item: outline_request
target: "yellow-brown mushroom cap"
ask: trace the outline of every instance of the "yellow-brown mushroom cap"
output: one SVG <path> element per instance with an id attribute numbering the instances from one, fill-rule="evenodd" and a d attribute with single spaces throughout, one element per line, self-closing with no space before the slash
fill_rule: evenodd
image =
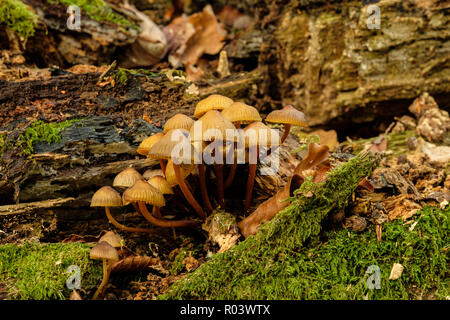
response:
<path id="1" fill-rule="evenodd" d="M 222 110 L 222 114 L 224 117 L 232 122 L 249 123 L 262 120 L 257 109 L 244 103 L 240 102 L 235 102 L 228 107 Z"/>
<path id="2" fill-rule="evenodd" d="M 99 240 L 99 242 L 105 241 L 106 242 L 112 246 L 112 247 L 117 248 L 122 246 L 122 239 L 119 235 L 112 231 L 107 231 Z"/>
<path id="3" fill-rule="evenodd" d="M 261 122 L 253 122 L 244 129 L 244 139 L 246 148 L 253 146 L 264 146 L 269 147 L 273 145 L 276 145 L 280 143 L 280 137 L 277 131 L 270 128 Z"/>
<path id="4" fill-rule="evenodd" d="M 91 249 L 90 254 L 90 258 L 93 259 L 104 259 L 108 260 L 115 261 L 119 260 L 119 258 L 117 250 L 108 243 L 106 241 L 102 241 L 98 243 Z"/>
<path id="5" fill-rule="evenodd" d="M 211 110 L 222 110 L 227 107 L 231 105 L 233 102 L 233 100 L 227 97 L 221 95 L 215 94 L 213 94 L 202 100 L 197 103 L 194 115 L 195 118 L 199 118 L 206 113 Z"/>
<path id="6" fill-rule="evenodd" d="M 183 129 L 172 129 L 166 133 L 162 139 L 152 146 L 147 156 L 148 158 L 157 159 L 176 159 L 177 163 L 192 163 L 194 154 L 193 152 L 193 148 L 191 144 L 188 131 Z"/>
<path id="7" fill-rule="evenodd" d="M 173 187 L 179 184 L 174 170 L 173 163 L 170 159 L 167 164 L 165 173 L 166 179 L 166 180 L 172 188 Z M 194 169 L 196 167 L 192 164 L 182 164 L 181 166 L 180 164 L 180 169 L 181 177 L 184 179 L 189 176 Z"/>
<path id="8" fill-rule="evenodd" d="M 227 141 L 227 135 L 231 135 L 235 141 L 234 135 L 236 132 L 236 128 L 233 123 L 224 117 L 219 111 L 215 110 L 209 111 L 194 123 L 190 130 L 190 134 L 191 140 L 196 142 L 201 141 L 207 141 L 218 140 Z"/>
<path id="9" fill-rule="evenodd" d="M 182 129 L 189 130 L 192 126 L 194 124 L 194 120 L 187 116 L 183 114 L 176 114 L 168 120 L 167 121 L 164 126 L 164 133 L 166 133 L 171 130 L 174 129 Z"/>
<path id="10" fill-rule="evenodd" d="M 155 134 L 154 134 L 147 138 L 142 141 L 137 150 L 137 153 L 141 155 L 146 156 L 153 145 L 160 140 L 161 140 L 164 135 L 164 133 L 160 132 Z"/>
<path id="11" fill-rule="evenodd" d="M 135 169 L 131 167 L 120 172 L 115 178 L 113 182 L 113 186 L 115 187 L 122 188 L 127 188 L 133 186 L 135 182 L 141 179 L 143 179 L 142 175 Z"/>
<path id="12" fill-rule="evenodd" d="M 155 176 L 159 176 L 164 177 L 164 171 L 163 173 L 162 169 L 149 169 L 145 171 L 142 176 L 143 176 L 144 179 L 148 180 Z"/>
<path id="13" fill-rule="evenodd" d="M 268 122 L 282 124 L 287 124 L 297 126 L 307 126 L 305 115 L 300 111 L 291 106 L 287 105 L 280 110 L 271 111 L 264 121 Z"/>
<path id="14" fill-rule="evenodd" d="M 155 176 L 148 180 L 149 185 L 150 184 L 157 189 L 164 195 L 165 194 L 174 194 L 174 193 L 170 185 L 165 178 L 164 178 L 160 176 Z"/>
<path id="15" fill-rule="evenodd" d="M 146 181 L 142 179 L 137 181 L 133 186 L 125 191 L 122 196 L 124 204 L 128 204 L 134 202 L 143 202 L 159 207 L 165 206 L 165 200 L 163 194 L 158 190 Z"/>
<path id="16" fill-rule="evenodd" d="M 92 198 L 90 206 L 93 207 L 118 207 L 123 206 L 122 201 L 122 199 L 119 193 L 111 187 L 109 186 L 104 186 L 95 192 Z"/>

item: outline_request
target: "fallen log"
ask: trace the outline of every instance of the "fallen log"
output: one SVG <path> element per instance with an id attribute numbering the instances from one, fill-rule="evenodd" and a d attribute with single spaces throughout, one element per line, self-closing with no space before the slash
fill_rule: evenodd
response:
<path id="1" fill-rule="evenodd" d="M 71 197 L 67 198 L 52 199 L 41 201 L 27 203 L 23 203 L 14 205 L 8 205 L 0 206 L 0 216 L 5 216 L 26 215 L 37 214 L 37 213 L 70 204 L 76 198 Z"/>

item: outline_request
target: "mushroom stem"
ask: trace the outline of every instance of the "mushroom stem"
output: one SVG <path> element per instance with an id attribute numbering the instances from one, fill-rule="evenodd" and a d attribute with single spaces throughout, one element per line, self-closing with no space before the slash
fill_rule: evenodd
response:
<path id="1" fill-rule="evenodd" d="M 206 208 L 207 213 L 211 213 L 213 210 L 212 206 L 209 200 L 206 184 L 206 168 L 204 163 L 202 163 L 198 165 L 199 175 L 199 181 L 203 203 Z"/>
<path id="2" fill-rule="evenodd" d="M 159 160 L 161 169 L 165 177 L 166 166 L 166 164 L 164 160 L 164 159 L 161 159 Z"/>
<path id="3" fill-rule="evenodd" d="M 232 165 L 231 165 L 229 173 L 226 180 L 224 184 L 224 188 L 225 190 L 229 188 L 234 180 L 237 168 L 237 155 Z M 235 141 L 234 146 L 234 152 L 238 151 L 237 150 L 237 144 Z"/>
<path id="4" fill-rule="evenodd" d="M 290 131 L 291 125 L 289 124 L 285 124 L 284 127 L 284 131 L 283 135 L 281 139 L 281 143 L 283 143 L 286 139 Z"/>
<path id="5" fill-rule="evenodd" d="M 139 201 L 139 207 L 142 214 L 146 219 L 146 220 L 155 225 L 161 227 L 189 227 L 194 226 L 199 224 L 199 222 L 197 221 L 186 220 L 170 221 L 156 218 L 151 215 L 145 203 L 146 202 Z"/>
<path id="6" fill-rule="evenodd" d="M 139 209 L 137 203 L 133 202 L 132 203 L 132 204 L 134 208 L 136 211 L 137 212 L 139 213 Z"/>
<path id="7" fill-rule="evenodd" d="M 103 261 L 103 277 L 102 281 L 100 285 L 97 289 L 93 297 L 93 300 L 97 300 L 98 297 L 103 290 L 103 286 L 104 288 L 108 282 L 109 278 L 109 274 L 108 270 L 107 261 L 106 259 L 102 259 Z"/>
<path id="8" fill-rule="evenodd" d="M 152 211 L 153 216 L 157 217 L 158 218 L 163 218 L 162 214 L 160 212 L 160 208 L 156 206 L 153 206 L 153 213 Z"/>
<path id="9" fill-rule="evenodd" d="M 122 230 L 132 232 L 153 232 L 153 230 L 151 229 L 140 228 L 134 227 L 128 227 L 121 224 L 111 215 L 110 209 L 109 207 L 105 207 L 105 211 L 108 219 L 110 223 L 111 223 L 116 227 Z"/>
<path id="10" fill-rule="evenodd" d="M 217 180 L 217 185 L 218 201 L 221 208 L 223 209 L 225 208 L 224 197 L 224 190 L 223 171 L 223 164 L 215 164 L 215 168 Z"/>
<path id="11" fill-rule="evenodd" d="M 250 207 L 252 198 L 252 193 L 256 174 L 256 170 L 259 148 L 257 147 L 253 147 L 250 151 L 250 156 L 249 173 L 247 183 L 246 191 L 245 204 L 245 209 L 243 210 L 247 211 Z M 255 151 L 256 148 L 256 153 Z"/>
<path id="12" fill-rule="evenodd" d="M 199 204 L 195 199 L 189 189 L 185 181 L 182 177 L 180 170 L 180 167 L 176 164 L 174 163 L 173 165 L 178 184 L 179 184 L 181 190 L 186 199 L 189 203 L 194 209 L 201 218 L 205 220 L 206 216 L 202 208 Z"/>

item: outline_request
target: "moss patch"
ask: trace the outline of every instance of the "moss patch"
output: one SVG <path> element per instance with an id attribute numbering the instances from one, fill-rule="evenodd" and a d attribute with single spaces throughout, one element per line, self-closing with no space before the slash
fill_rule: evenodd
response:
<path id="1" fill-rule="evenodd" d="M 6 286 L 8 293 L 10 299 L 32 299 L 36 300 L 59 299 L 66 299 L 70 296 L 70 291 L 66 286 L 66 282 L 70 275 L 66 271 L 69 266 L 74 265 L 78 266 L 81 271 L 81 290 L 89 293 L 97 287 L 101 281 L 102 271 L 100 262 L 89 259 L 90 246 L 86 244 L 73 243 L 71 244 L 64 244 L 60 243 L 52 244 L 27 243 L 21 246 L 11 244 L 0 246 L 0 282 Z"/>
<path id="2" fill-rule="evenodd" d="M 226 279 L 223 270 L 214 274 L 223 278 L 215 281 L 213 276 L 204 281 L 199 280 L 201 276 L 207 276 L 204 272 L 214 272 L 211 266 L 175 284 L 171 291 L 161 298 L 254 299 L 419 299 L 423 298 L 446 299 L 450 294 L 448 278 L 449 270 L 449 226 L 450 208 L 443 210 L 428 207 L 422 210 L 416 217 L 417 224 L 413 230 L 401 220 L 385 224 L 383 232 L 383 240 L 378 244 L 374 227 L 361 235 L 348 230 L 330 231 L 322 235 L 322 241 L 314 240 L 301 250 L 278 255 L 276 259 L 270 251 L 265 255 L 272 256 L 270 260 L 263 256 L 263 261 L 249 260 L 247 255 L 237 259 L 241 266 L 235 265 L 236 273 L 230 272 Z M 370 265 L 379 266 L 381 273 L 381 289 L 369 290 L 366 285 L 369 275 L 366 271 Z M 405 267 L 402 276 L 396 280 L 388 280 L 393 263 L 400 263 Z M 224 259 L 224 255 L 220 258 L 215 257 L 212 262 Z M 214 268 L 220 268 L 216 263 Z"/>
<path id="3" fill-rule="evenodd" d="M 13 141 L 5 134 L 0 135 L 0 156 L 2 156 L 7 149 L 14 148 L 18 148 L 23 155 L 31 155 L 34 151 L 33 145 L 40 142 L 46 142 L 49 144 L 61 142 L 61 132 L 65 129 L 69 127 L 74 123 L 79 121 L 82 119 L 73 119 L 57 123 L 46 123 L 40 120 L 34 122 L 26 129 L 24 133 L 20 135 Z"/>
<path id="4" fill-rule="evenodd" d="M 120 83 L 125 86 L 128 82 L 128 78 L 130 75 L 135 76 L 144 76 L 152 78 L 160 76 L 162 74 L 157 73 L 144 69 L 133 69 L 117 68 L 119 69 L 114 72 L 114 77 L 115 81 Z"/>
<path id="5" fill-rule="evenodd" d="M 37 15 L 31 10 L 25 4 L 18 0 L 2 0 L 0 3 L 0 24 L 5 24 L 9 28 L 14 31 L 17 35 L 25 39 L 29 37 L 34 35 L 35 29 L 38 19 Z"/>
<path id="6" fill-rule="evenodd" d="M 112 9 L 107 3 L 102 0 L 47 0 L 48 3 L 53 4 L 62 4 L 67 6 L 74 5 L 78 6 L 82 10 L 92 19 L 98 21 L 104 21 L 113 23 L 123 27 L 127 27 L 137 29 L 140 27 L 135 23 L 128 20 L 120 14 L 112 10 Z"/>
<path id="7" fill-rule="evenodd" d="M 281 299 L 300 298 L 301 290 L 297 291 L 289 285 L 290 281 L 285 281 L 287 265 L 292 257 L 298 254 L 307 239 L 318 235 L 321 229 L 321 221 L 331 210 L 344 208 L 347 204 L 350 197 L 360 180 L 369 175 L 378 162 L 369 155 L 361 155 L 354 158 L 347 163 L 334 169 L 325 182 L 319 183 L 305 182 L 295 193 L 290 205 L 273 219 L 261 227 L 256 235 L 249 238 L 222 254 L 215 255 L 210 261 L 182 280 L 176 283 L 171 289 L 169 293 L 160 298 L 165 299 L 184 299 L 188 298 L 209 299 Z"/>

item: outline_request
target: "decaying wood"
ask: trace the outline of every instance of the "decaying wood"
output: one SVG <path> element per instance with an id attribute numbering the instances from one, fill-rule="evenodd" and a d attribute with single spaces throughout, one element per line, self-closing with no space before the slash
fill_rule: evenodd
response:
<path id="1" fill-rule="evenodd" d="M 62 198 L 34 202 L 24 203 L 13 205 L 8 205 L 0 206 L 0 216 L 28 215 L 37 213 L 70 204 L 76 198 L 70 197 L 66 198 Z"/>
<path id="2" fill-rule="evenodd" d="M 131 44 L 137 39 L 139 32 L 136 28 L 128 28 L 109 22 L 103 22 L 91 19 L 88 14 L 82 11 L 82 17 L 80 21 L 80 29 L 68 30 L 67 23 L 68 16 L 67 11 L 67 6 L 60 4 L 49 4 L 43 0 L 28 0 L 27 2 L 35 11 L 47 27 L 47 33 L 52 33 L 50 38 L 55 38 L 57 44 L 56 48 L 59 54 L 64 58 L 65 62 L 72 64 L 94 64 L 109 63 L 114 52 L 117 48 Z M 130 21 L 136 21 L 133 17 L 127 16 Z M 42 37 L 42 41 L 47 41 L 46 37 Z"/>

